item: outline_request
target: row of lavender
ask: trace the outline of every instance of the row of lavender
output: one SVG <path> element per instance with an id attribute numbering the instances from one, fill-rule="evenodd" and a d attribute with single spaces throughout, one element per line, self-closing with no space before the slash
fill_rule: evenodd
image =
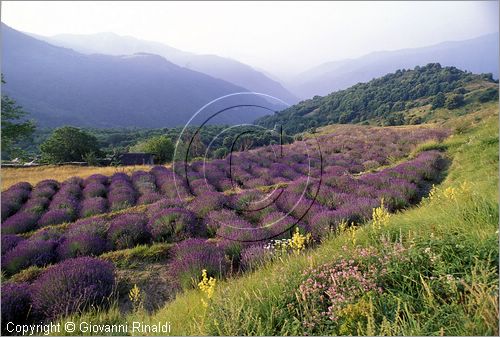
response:
<path id="1" fill-rule="evenodd" d="M 407 155 L 415 143 L 430 139 L 442 139 L 447 133 L 441 130 L 425 128 L 395 131 L 375 128 L 368 133 L 358 128 L 345 127 L 332 135 L 318 137 L 321 145 L 322 159 L 313 151 L 315 140 L 309 140 L 288 145 L 281 149 L 271 146 L 244 153 L 237 153 L 230 159 L 207 162 L 195 162 L 189 165 L 186 178 L 183 165 L 174 165 L 177 173 L 162 167 L 157 167 L 149 173 L 143 171 L 135 172 L 130 177 L 123 173 L 117 173 L 109 178 L 101 175 L 96 175 L 83 179 L 75 177 L 60 184 L 52 180 L 42 181 L 32 188 L 28 183 L 18 183 L 2 193 L 2 233 L 21 233 L 46 226 L 75 220 L 80 218 L 126 208 L 138 204 L 150 204 L 162 198 L 188 197 L 193 193 L 197 195 L 212 191 L 226 191 L 236 186 L 251 189 L 256 187 L 297 180 L 309 176 L 318 177 L 322 168 L 327 173 L 342 174 L 346 172 L 355 173 L 387 164 L 390 157 L 399 158 Z M 280 151 L 284 152 L 283 156 L 276 155 Z"/>
<path id="2" fill-rule="evenodd" d="M 13 312 L 34 308 L 31 320 L 35 314 L 37 319 L 51 318 L 81 309 L 88 304 L 100 304 L 111 292 L 114 280 L 111 265 L 81 256 L 97 256 L 107 251 L 132 247 L 138 244 L 154 242 L 178 242 L 175 246 L 169 265 L 170 271 L 181 286 L 190 285 L 193 277 L 198 277 L 202 269 L 207 269 L 209 274 L 221 277 L 236 268 L 242 271 L 257 263 L 267 253 L 263 241 L 255 241 L 271 237 L 280 238 L 289 236 L 291 227 L 296 225 L 302 232 L 310 232 L 317 240 L 334 229 L 342 221 L 364 221 L 370 218 L 372 209 L 380 204 L 380 199 L 384 198 L 386 205 L 393 211 L 406 206 L 417 200 L 419 186 L 434 178 L 442 167 L 442 157 L 437 151 L 423 152 L 415 159 L 388 169 L 355 177 L 331 172 L 324 175 L 322 184 L 317 180 L 309 181 L 302 179 L 291 184 L 285 189 L 271 192 L 272 203 L 266 207 L 261 207 L 262 202 L 268 204 L 269 195 L 262 201 L 262 192 L 253 190 L 229 197 L 217 192 L 208 192 L 187 202 L 176 199 L 163 199 L 150 206 L 145 214 L 131 213 L 119 215 L 109 220 L 98 218 L 83 219 L 71 224 L 65 229 L 60 227 L 44 228 L 27 239 L 17 235 L 2 235 L 2 271 L 8 276 L 32 265 L 39 266 L 54 264 L 32 283 L 9 283 L 2 287 L 2 302 L 9 306 L 2 309 L 3 318 L 23 317 Z"/>
<path id="3" fill-rule="evenodd" d="M 93 175 L 85 179 L 74 177 L 60 183 L 54 180 L 45 180 L 40 182 L 33 187 L 27 183 L 18 183 L 2 193 L 2 233 L 22 233 L 43 227 L 73 221 L 77 219 L 105 213 L 130 207 L 136 204 L 148 204 L 158 200 L 162 197 L 157 191 L 154 175 L 143 171 L 138 171 L 133 173 L 131 177 L 123 173 L 117 173 L 109 178 L 99 174 Z"/>
<path id="4" fill-rule="evenodd" d="M 201 161 L 192 163 L 186 173 L 183 165 L 175 166 L 176 172 L 186 180 L 186 176 L 190 183 L 191 190 L 196 194 L 203 193 L 207 188 L 222 191 L 228 190 L 236 185 L 241 188 L 252 188 L 292 181 L 305 176 L 318 177 L 322 168 L 327 171 L 331 168 L 340 172 L 358 173 L 389 164 L 391 160 L 397 160 L 406 157 L 417 144 L 431 139 L 440 141 L 446 137 L 448 133 L 441 129 L 418 128 L 396 130 L 379 128 L 372 128 L 368 130 L 364 128 L 346 126 L 331 134 L 283 146 L 273 145 L 245 152 L 233 153 L 230 166 L 229 159 L 206 162 Z"/>

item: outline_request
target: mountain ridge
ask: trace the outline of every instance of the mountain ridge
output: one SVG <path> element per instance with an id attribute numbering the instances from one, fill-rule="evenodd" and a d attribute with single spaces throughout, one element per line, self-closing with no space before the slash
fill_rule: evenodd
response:
<path id="1" fill-rule="evenodd" d="M 67 48 L 58 47 L 19 32 L 2 23 L 2 69 L 7 83 L 1 87 L 9 95 L 17 101 L 40 125 L 53 127 L 68 124 L 79 126 L 108 127 L 136 126 L 141 127 L 168 127 L 184 125 L 200 107 L 218 97 L 232 93 L 249 91 L 226 81 L 213 78 L 208 75 L 180 67 L 160 56 L 146 53 L 124 56 L 116 56 L 100 54 L 86 55 Z M 262 110 L 246 110 L 219 117 L 214 122 L 229 124 L 250 122 L 266 113 Z M 251 101 L 263 105 L 267 104 L 263 98 L 238 98 L 238 101 Z"/>
<path id="2" fill-rule="evenodd" d="M 253 67 L 233 59 L 212 54 L 198 54 L 181 50 L 159 42 L 139 39 L 131 36 L 123 36 L 109 32 L 84 35 L 72 34 L 60 34 L 49 37 L 27 33 L 55 45 L 73 49 L 82 53 L 99 53 L 113 55 L 122 55 L 140 52 L 148 52 L 162 56 L 176 65 L 206 74 L 212 77 L 220 79 L 248 89 L 252 91 L 272 95 L 290 104 L 296 103 L 299 99 L 289 91 L 279 82 Z"/>
<path id="3" fill-rule="evenodd" d="M 345 89 L 359 82 L 366 82 L 372 79 L 400 69 L 414 68 L 415 66 L 431 63 L 439 63 L 445 66 L 452 66 L 477 73 L 492 73 L 496 79 L 499 74 L 498 62 L 499 48 L 498 43 L 499 33 L 497 32 L 466 40 L 454 41 L 447 41 L 426 47 L 408 48 L 389 51 L 375 51 L 357 58 L 326 62 L 303 72 L 295 77 L 288 86 L 301 97 L 312 97 L 316 95 L 322 96 L 334 91 Z"/>

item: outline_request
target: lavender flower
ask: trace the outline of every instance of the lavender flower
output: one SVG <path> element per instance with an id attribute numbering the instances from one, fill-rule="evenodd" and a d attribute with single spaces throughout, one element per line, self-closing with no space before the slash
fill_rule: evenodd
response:
<path id="1" fill-rule="evenodd" d="M 137 204 L 142 205 L 147 204 L 151 204 L 156 202 L 162 198 L 162 196 L 157 192 L 148 192 L 146 193 L 141 195 L 138 199 Z"/>
<path id="2" fill-rule="evenodd" d="M 33 306 L 35 310 L 50 319 L 56 319 L 59 317 L 81 311 L 91 307 L 105 305 L 108 301 L 113 289 L 115 282 L 114 273 L 114 269 L 111 263 L 94 258 L 88 257 L 79 257 L 81 258 L 69 259 L 47 269 L 33 284 Z"/>
<path id="3" fill-rule="evenodd" d="M 36 228 L 37 222 L 39 216 L 35 214 L 26 212 L 19 212 L 10 217 L 2 223 L 1 231 L 5 234 L 11 234 L 24 233 L 32 230 Z"/>
<path id="4" fill-rule="evenodd" d="M 170 271 L 175 278 L 178 285 L 185 289 L 192 287 L 196 285 L 203 269 L 206 269 L 209 276 L 220 278 L 225 275 L 229 267 L 222 250 L 218 248 L 215 244 L 201 239 L 188 239 L 178 243 L 174 249 L 174 257 L 170 265 Z"/>
<path id="5" fill-rule="evenodd" d="M 105 185 L 108 183 L 108 177 L 105 176 L 101 174 L 93 174 L 85 179 L 82 184 L 84 188 L 89 184 L 95 183 Z"/>
<path id="6" fill-rule="evenodd" d="M 81 217 L 87 217 L 104 213 L 107 211 L 107 200 L 101 197 L 93 197 L 95 198 L 84 199 L 81 205 L 80 214 Z"/>
<path id="7" fill-rule="evenodd" d="M 25 241 L 23 240 L 25 239 L 20 236 L 11 234 L 5 234 L 1 236 L 1 254 L 3 255 L 17 246 L 20 242 Z"/>
<path id="8" fill-rule="evenodd" d="M 7 275 L 12 275 L 23 269 L 33 265 L 38 266 L 44 266 L 55 261 L 57 257 L 55 250 L 58 243 L 52 240 L 42 241 L 44 240 L 36 240 L 30 239 L 19 243 L 15 248 L 6 253 L 2 260 L 2 269 Z"/>
<path id="9" fill-rule="evenodd" d="M 146 225 L 146 219 L 144 215 L 135 213 L 127 213 L 119 216 L 112 220 L 108 232 L 108 237 L 111 246 L 115 249 L 124 249 L 133 247 L 138 244 L 147 243 L 150 238 L 150 234 L 147 230 Z"/>
<path id="10" fill-rule="evenodd" d="M 106 251 L 106 241 L 99 236 L 95 234 L 87 233 L 82 233 L 84 234 L 70 236 L 64 239 L 59 245 L 57 249 L 58 256 L 61 260 L 75 257 L 86 256 L 97 256 Z"/>
<path id="11" fill-rule="evenodd" d="M 107 189 L 105 185 L 101 183 L 97 182 L 89 182 L 85 187 L 83 190 L 83 196 L 86 198 L 105 197 L 107 192 Z"/>
<path id="12" fill-rule="evenodd" d="M 260 267 L 272 258 L 272 253 L 262 245 L 252 245 L 242 251 L 241 256 L 240 267 L 241 265 L 242 270 L 248 271 L 253 270 Z"/>
<path id="13" fill-rule="evenodd" d="M 65 210 L 61 209 L 53 209 L 55 210 L 50 210 L 43 215 L 38 222 L 38 226 L 40 227 L 44 227 L 46 226 L 59 224 L 67 222 L 71 222 L 74 218 L 72 214 Z"/>
<path id="14" fill-rule="evenodd" d="M 177 241 L 193 236 L 200 232 L 194 213 L 190 212 L 190 211 L 178 208 L 169 208 L 152 215 L 147 225 L 147 227 L 152 236 L 155 241 L 169 241 L 167 242 Z"/>
<path id="15" fill-rule="evenodd" d="M 202 218 L 206 216 L 210 211 L 214 210 L 218 210 L 222 209 L 227 202 L 227 197 L 221 193 L 215 192 L 207 192 L 202 195 L 198 196 L 188 205 L 188 209 L 194 212 L 198 217 Z"/>
<path id="16" fill-rule="evenodd" d="M 11 322 L 15 324 L 26 324 L 29 320 L 32 298 L 31 289 L 29 283 L 11 283 L 4 283 L 1 288 L 1 307 L 2 327 L 2 331 L 5 332 L 7 322 Z"/>

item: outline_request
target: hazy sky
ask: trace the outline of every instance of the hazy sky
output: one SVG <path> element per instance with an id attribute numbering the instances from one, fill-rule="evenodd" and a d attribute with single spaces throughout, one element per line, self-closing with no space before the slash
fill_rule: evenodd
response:
<path id="1" fill-rule="evenodd" d="M 162 42 L 176 48 L 197 53 L 208 53 L 231 57 L 282 77 L 302 71 L 324 62 L 360 56 L 373 51 L 425 46 L 449 40 L 460 40 L 498 31 L 499 21 L 498 1 L 484 2 L 308 2 L 61 2 L 18 2 L 2 1 L 2 21 L 16 29 L 43 35 L 66 33 L 86 34 L 100 32 L 109 32 Z"/>

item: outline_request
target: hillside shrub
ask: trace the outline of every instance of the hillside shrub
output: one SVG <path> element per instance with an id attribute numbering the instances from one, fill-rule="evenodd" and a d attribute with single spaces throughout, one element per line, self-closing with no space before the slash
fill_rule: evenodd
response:
<path id="1" fill-rule="evenodd" d="M 82 234 L 70 236 L 63 239 L 63 240 L 59 245 L 57 249 L 58 256 L 60 260 L 77 257 L 86 256 L 97 256 L 101 254 L 106 251 L 107 245 L 106 241 L 98 235 L 89 233 L 82 233 Z"/>
<path id="2" fill-rule="evenodd" d="M 104 213 L 107 211 L 107 204 L 108 204 L 106 199 L 102 197 L 91 197 L 93 198 L 86 199 L 82 201 L 80 211 L 80 216 L 83 217 L 87 217 Z"/>
<path id="3" fill-rule="evenodd" d="M 13 234 L 24 233 L 32 230 L 37 227 L 37 221 L 39 218 L 39 216 L 35 214 L 26 212 L 18 212 L 3 222 L 1 229 L 2 233 L 7 234 Z"/>
<path id="4" fill-rule="evenodd" d="M 8 275 L 12 275 L 29 266 L 44 266 L 56 261 L 57 257 L 56 251 L 57 241 L 53 240 L 42 240 L 30 239 L 19 243 L 16 247 L 6 253 L 2 259 L 2 270 Z"/>
<path id="5" fill-rule="evenodd" d="M 25 240 L 23 237 L 17 235 L 9 234 L 2 234 L 1 237 L 1 254 L 3 255 L 14 248 L 21 242 Z"/>
<path id="6" fill-rule="evenodd" d="M 33 305 L 34 309 L 45 317 L 51 319 L 55 319 L 59 317 L 77 312 L 93 307 L 97 307 L 107 304 L 112 293 L 115 282 L 114 272 L 114 268 L 112 264 L 95 258 L 87 257 L 79 257 L 81 258 L 69 259 L 47 269 L 33 284 Z"/>
<path id="7" fill-rule="evenodd" d="M 150 234 L 146 227 L 146 218 L 144 215 L 135 213 L 127 213 L 119 216 L 112 220 L 108 232 L 108 237 L 109 243 L 113 249 L 120 249 L 131 248 L 139 244 L 147 243 L 150 239 Z"/>
<path id="8" fill-rule="evenodd" d="M 176 281 L 179 286 L 184 289 L 195 287 L 199 280 L 202 270 L 206 269 L 208 275 L 219 279 L 225 275 L 229 269 L 229 265 L 225 258 L 223 251 L 215 245 L 215 243 L 209 242 L 202 239 L 196 239 L 192 238 L 183 241 L 177 244 L 174 249 L 174 257 L 170 264 L 170 270 Z"/>
<path id="9" fill-rule="evenodd" d="M 39 219 L 38 224 L 39 227 L 45 227 L 45 226 L 61 224 L 63 223 L 70 222 L 74 219 L 74 217 L 71 213 L 66 210 L 62 209 L 53 209 L 55 210 L 50 210 L 43 214 L 41 218 Z"/>
<path id="10" fill-rule="evenodd" d="M 179 208 L 168 208 L 151 216 L 149 221 L 147 227 L 152 236 L 154 241 L 165 241 L 169 242 L 178 241 L 195 235 L 200 233 L 200 228 L 197 228 L 197 223 L 195 215 L 190 211 Z"/>
<path id="11" fill-rule="evenodd" d="M 6 334 L 6 326 L 9 321 L 15 324 L 26 324 L 29 320 L 32 298 L 31 289 L 29 283 L 16 283 L 12 282 L 3 284 L 1 288 L 1 308 L 2 328 L 2 332 Z"/>

